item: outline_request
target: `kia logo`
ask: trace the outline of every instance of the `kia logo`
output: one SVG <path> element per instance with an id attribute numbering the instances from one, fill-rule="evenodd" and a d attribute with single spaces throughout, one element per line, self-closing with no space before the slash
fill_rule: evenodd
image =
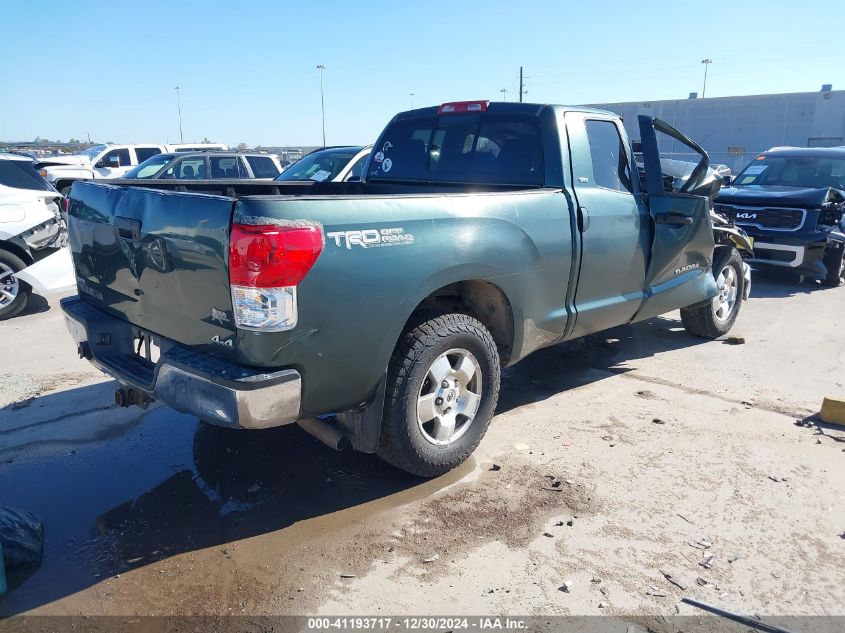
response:
<path id="1" fill-rule="evenodd" d="M 752 220 L 757 218 L 757 214 L 755 213 L 738 213 L 736 217 L 739 219 Z"/>

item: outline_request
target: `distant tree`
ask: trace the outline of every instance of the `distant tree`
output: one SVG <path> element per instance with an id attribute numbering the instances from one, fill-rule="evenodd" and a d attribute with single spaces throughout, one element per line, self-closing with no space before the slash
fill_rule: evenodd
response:
<path id="1" fill-rule="evenodd" d="M 208 139 L 205 135 L 202 141 L 203 144 L 208 144 L 213 142 Z"/>
<path id="2" fill-rule="evenodd" d="M 242 142 L 240 142 L 237 146 L 237 150 L 240 151 L 245 151 L 248 147 L 246 143 Z"/>
<path id="3" fill-rule="evenodd" d="M 39 143 L 43 141 L 40 136 L 36 136 L 33 142 L 35 143 Z"/>
<path id="4" fill-rule="evenodd" d="M 68 144 L 80 144 L 80 142 L 78 139 L 74 138 L 71 138 L 68 140 Z"/>

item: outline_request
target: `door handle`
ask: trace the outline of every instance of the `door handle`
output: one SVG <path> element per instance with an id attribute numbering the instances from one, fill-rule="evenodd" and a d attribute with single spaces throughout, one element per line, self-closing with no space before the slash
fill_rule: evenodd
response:
<path id="1" fill-rule="evenodd" d="M 681 213 L 673 213 L 659 213 L 654 216 L 654 220 L 657 224 L 680 225 L 691 225 L 694 223 L 694 219 Z"/>
<path id="2" fill-rule="evenodd" d="M 588 209 L 585 207 L 578 206 L 578 217 L 579 231 L 584 232 L 589 229 L 590 223 L 590 217 Z"/>
<path id="3" fill-rule="evenodd" d="M 117 238 L 128 240 L 138 243 L 141 241 L 140 232 L 141 234 L 141 221 L 136 219 L 128 218 L 120 216 L 114 216 L 114 231 Z"/>

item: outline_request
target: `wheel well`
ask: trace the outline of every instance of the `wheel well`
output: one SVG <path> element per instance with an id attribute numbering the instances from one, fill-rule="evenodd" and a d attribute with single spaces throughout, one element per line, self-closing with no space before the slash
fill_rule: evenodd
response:
<path id="1" fill-rule="evenodd" d="M 512 307 L 503 291 L 492 283 L 482 280 L 467 280 L 445 286 L 431 293 L 418 304 L 408 321 L 420 312 L 453 313 L 463 313 L 478 319 L 490 332 L 497 346 L 502 365 L 506 365 L 512 352 L 514 333 L 514 324 Z"/>
<path id="2" fill-rule="evenodd" d="M 22 247 L 12 241 L 0 240 L 0 249 L 5 250 L 15 255 L 29 265 L 33 265 L 34 261 L 33 257 Z"/>

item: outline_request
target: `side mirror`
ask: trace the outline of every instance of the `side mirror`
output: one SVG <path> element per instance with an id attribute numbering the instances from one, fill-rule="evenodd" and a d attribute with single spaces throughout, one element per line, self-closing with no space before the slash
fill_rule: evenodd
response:
<path id="1" fill-rule="evenodd" d="M 104 159 L 97 162 L 95 165 L 96 168 L 104 168 L 106 167 L 106 163 Z"/>

